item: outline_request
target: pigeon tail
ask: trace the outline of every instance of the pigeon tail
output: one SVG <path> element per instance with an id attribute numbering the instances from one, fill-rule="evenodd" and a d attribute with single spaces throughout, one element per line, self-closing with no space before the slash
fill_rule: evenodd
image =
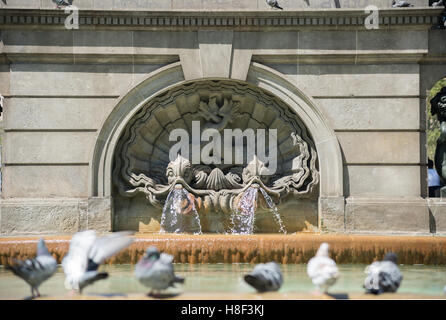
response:
<path id="1" fill-rule="evenodd" d="M 179 283 L 183 284 L 185 281 L 185 279 L 181 277 L 177 276 L 176 275 L 173 281 L 173 283 Z"/>
<path id="2" fill-rule="evenodd" d="M 283 10 L 283 8 L 279 6 L 280 5 L 276 2 L 277 3 L 273 6 L 278 9 Z"/>
<path id="3" fill-rule="evenodd" d="M 264 292 L 268 290 L 267 289 L 265 285 L 265 281 L 263 281 L 257 277 L 249 274 L 244 276 L 244 280 L 250 285 L 260 292 Z"/>

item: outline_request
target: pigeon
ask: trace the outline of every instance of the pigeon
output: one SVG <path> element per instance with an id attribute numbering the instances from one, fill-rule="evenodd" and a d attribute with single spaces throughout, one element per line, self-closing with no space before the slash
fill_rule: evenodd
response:
<path id="1" fill-rule="evenodd" d="M 397 255 L 389 251 L 386 255 L 383 261 L 377 261 L 366 267 L 365 272 L 367 276 L 364 282 L 364 288 L 366 289 L 366 293 L 379 294 L 387 292 L 396 292 L 400 285 L 402 281 L 403 277 L 398 267 L 397 262 Z"/>
<path id="2" fill-rule="evenodd" d="M 15 275 L 21 278 L 27 282 L 31 287 L 31 298 L 40 297 L 38 289 L 41 284 L 48 279 L 55 273 L 57 268 L 57 264 L 56 260 L 49 252 L 47 248 L 43 239 L 39 239 L 37 246 L 37 253 L 36 258 L 32 259 L 28 259 L 24 261 L 16 261 L 16 265 L 8 266 L 7 269 L 11 270 Z"/>
<path id="3" fill-rule="evenodd" d="M 337 267 L 335 261 L 329 257 L 329 244 L 324 242 L 320 246 L 315 256 L 308 262 L 307 269 L 307 275 L 311 278 L 313 283 L 317 289 L 316 293 L 320 293 L 322 288 L 325 293 L 329 287 L 334 285 L 336 281 L 339 276 L 339 272 Z"/>
<path id="4" fill-rule="evenodd" d="M 409 7 L 413 6 L 413 5 L 404 0 L 393 0 L 392 5 L 393 8 L 400 7 Z"/>
<path id="5" fill-rule="evenodd" d="M 73 1 L 74 0 L 66 0 L 68 1 L 62 0 L 52 0 L 52 2 L 56 4 L 56 8 L 60 9 L 62 5 L 63 6 L 71 6 Z"/>
<path id="6" fill-rule="evenodd" d="M 4 112 L 3 111 L 4 103 L 4 98 L 0 93 L 0 113 Z"/>
<path id="7" fill-rule="evenodd" d="M 245 275 L 244 278 L 245 282 L 246 282 L 253 287 L 259 292 L 278 291 L 282 285 L 283 281 L 283 277 L 282 272 L 279 266 L 276 262 L 268 262 L 270 263 L 256 265 L 251 274 Z"/>
<path id="8" fill-rule="evenodd" d="M 129 237 L 133 232 L 126 231 L 116 232 L 106 236 L 98 238 L 94 230 L 79 232 L 74 235 L 71 240 L 68 254 L 64 258 L 62 262 L 62 266 L 66 276 L 65 288 L 77 291 L 81 294 L 83 289 L 87 286 L 92 284 L 97 281 L 108 277 L 108 273 L 104 272 L 98 272 L 98 267 L 103 262 L 131 244 L 134 240 Z"/>
<path id="9" fill-rule="evenodd" d="M 444 0 L 440 0 L 432 3 L 432 7 L 435 7 L 446 6 L 446 2 Z"/>
<path id="10" fill-rule="evenodd" d="M 278 1 L 276 0 L 266 0 L 267 4 L 272 8 L 276 8 L 282 10 L 283 10 L 283 8 L 279 6 Z"/>
<path id="11" fill-rule="evenodd" d="M 149 295 L 153 295 L 157 292 L 173 287 L 174 287 L 175 283 L 184 283 L 184 278 L 179 277 L 174 274 L 174 268 L 172 262 L 174 257 L 165 253 L 160 253 L 156 247 L 152 246 L 146 250 L 144 255 L 136 265 L 134 273 L 139 282 L 145 286 L 151 289 Z"/>

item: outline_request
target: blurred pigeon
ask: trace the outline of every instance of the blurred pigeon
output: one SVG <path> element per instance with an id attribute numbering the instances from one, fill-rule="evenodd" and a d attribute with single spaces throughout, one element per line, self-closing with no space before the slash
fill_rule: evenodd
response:
<path id="1" fill-rule="evenodd" d="M 270 263 L 256 265 L 251 274 L 245 275 L 244 280 L 250 285 L 255 288 L 258 292 L 277 291 L 279 290 L 283 282 L 283 277 L 282 272 L 279 265 L 275 262 L 268 262 Z"/>
<path id="2" fill-rule="evenodd" d="M 4 103 L 4 98 L 0 93 L 0 113 L 4 112 L 3 111 Z"/>
<path id="3" fill-rule="evenodd" d="M 70 0 L 64 1 L 66 0 L 52 0 L 52 2 L 56 4 L 57 8 L 60 8 L 62 6 L 71 6 L 73 1 L 74 0 Z"/>
<path id="4" fill-rule="evenodd" d="M 104 272 L 98 272 L 98 267 L 103 262 L 131 244 L 134 240 L 129 237 L 133 232 L 124 231 L 120 232 L 116 232 L 98 239 L 94 230 L 79 232 L 74 235 L 71 240 L 68 254 L 63 259 L 62 264 L 66 277 L 65 285 L 67 289 L 78 290 L 82 293 L 83 288 L 93 283 L 98 280 L 104 279 L 108 277 L 108 273 Z"/>
<path id="5" fill-rule="evenodd" d="M 440 0 L 436 2 L 434 2 L 432 3 L 432 7 L 435 7 L 446 6 L 446 2 L 444 0 Z"/>
<path id="6" fill-rule="evenodd" d="M 389 251 L 386 255 L 383 261 L 377 261 L 366 267 L 365 272 L 367 276 L 364 282 L 364 287 L 367 293 L 378 294 L 386 292 L 396 292 L 400 285 L 403 278 L 397 264 L 397 255 Z"/>
<path id="7" fill-rule="evenodd" d="M 393 0 L 392 5 L 393 8 L 400 7 L 409 7 L 413 6 L 413 5 L 404 0 Z"/>
<path id="8" fill-rule="evenodd" d="M 322 288 L 324 293 L 330 286 L 334 285 L 339 275 L 338 269 L 334 260 L 329 257 L 329 243 L 322 243 L 317 251 L 316 256 L 311 259 L 308 263 L 307 268 L 307 272 L 308 276 L 312 279 L 313 284 L 317 286 L 317 293 L 321 293 L 320 292 Z"/>
<path id="9" fill-rule="evenodd" d="M 184 278 L 179 277 L 174 274 L 174 268 L 172 262 L 174 257 L 165 253 L 160 253 L 156 247 L 151 246 L 146 251 L 144 255 L 136 265 L 134 274 L 141 284 L 151 289 L 149 295 L 153 295 L 154 291 L 159 291 L 167 289 L 174 286 L 175 283 L 184 283 Z"/>
<path id="10" fill-rule="evenodd" d="M 37 246 L 37 253 L 36 258 L 32 259 L 28 259 L 24 261 L 16 261 L 16 265 L 8 266 L 7 269 L 11 270 L 15 275 L 21 278 L 27 282 L 31 287 L 31 298 L 40 297 L 40 294 L 38 290 L 39 286 L 46 280 L 50 278 L 55 272 L 57 268 L 57 264 L 56 260 L 49 252 L 47 248 L 43 239 L 39 239 Z"/>
<path id="11" fill-rule="evenodd" d="M 282 10 L 283 10 L 283 8 L 279 6 L 278 1 L 276 0 L 266 0 L 267 4 L 272 8 L 276 8 Z"/>

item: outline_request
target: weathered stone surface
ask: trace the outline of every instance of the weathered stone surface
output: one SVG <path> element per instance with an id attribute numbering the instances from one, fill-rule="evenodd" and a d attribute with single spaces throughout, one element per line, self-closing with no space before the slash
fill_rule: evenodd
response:
<path id="1" fill-rule="evenodd" d="M 79 221 L 80 207 L 83 201 L 76 199 L 62 199 L 54 200 L 46 198 L 44 199 L 24 199 L 2 200 L 0 204 L 1 226 L 1 234 L 9 235 L 42 234 L 67 233 L 71 234 L 79 230 Z"/>
<path id="2" fill-rule="evenodd" d="M 327 54 L 335 52 L 339 54 L 343 52 L 348 53 L 350 52 L 355 53 L 356 47 L 356 31 L 327 31 L 303 31 L 298 33 L 298 44 L 299 54 L 308 54 L 312 53 L 323 54 Z"/>
<path id="3" fill-rule="evenodd" d="M 428 234 L 430 231 L 429 215 L 427 201 L 421 198 L 373 198 L 358 198 L 355 197 L 346 199 L 345 215 L 346 219 L 346 232 L 384 233 L 419 233 Z"/>
<path id="4" fill-rule="evenodd" d="M 78 197 L 84 197 L 88 196 L 88 184 L 89 167 L 86 165 L 57 165 L 47 166 L 31 165 L 29 166 L 4 166 L 2 169 L 2 198 L 29 198 Z"/>
<path id="5" fill-rule="evenodd" d="M 371 65 L 299 65 L 283 64 L 279 65 L 275 64 L 269 66 L 286 75 L 287 79 L 309 95 L 318 97 L 375 96 L 379 97 L 384 96 L 415 96 L 419 95 L 419 66 L 415 64 Z"/>
<path id="6" fill-rule="evenodd" d="M 417 130 L 421 128 L 419 107 L 419 98 L 380 98 L 376 99 L 370 98 L 357 98 L 353 99 L 345 98 L 339 98 L 335 99 L 316 99 L 318 105 L 323 111 L 329 122 L 331 127 L 335 130 Z"/>
<path id="7" fill-rule="evenodd" d="M 379 166 L 373 165 L 351 165 L 344 167 L 344 194 L 347 196 L 366 196 L 371 197 L 375 196 L 388 197 L 411 197 L 420 196 L 420 167 L 415 165 L 411 166 L 383 165 Z"/>
<path id="8" fill-rule="evenodd" d="M 27 30 L 14 29 L 10 30 L 2 30 L 2 36 L 4 44 L 4 51 L 8 53 L 35 54 L 50 53 L 73 54 L 73 38 L 75 33 L 71 30 L 64 29 L 62 30 Z"/>
<path id="9" fill-rule="evenodd" d="M 81 65 L 48 64 L 13 64 L 11 67 L 11 94 L 18 95 L 31 95 L 60 96 L 65 95 L 69 96 L 78 95 L 101 96 L 107 95 L 114 96 L 118 96 L 127 91 L 132 86 L 137 84 L 150 72 L 160 67 L 159 65 Z"/>
<path id="10" fill-rule="evenodd" d="M 87 230 L 95 230 L 101 232 L 108 232 L 112 231 L 112 219 L 111 221 L 112 213 L 112 204 L 110 198 L 96 198 L 88 198 L 87 217 Z"/>
<path id="11" fill-rule="evenodd" d="M 344 197 L 319 197 L 319 230 L 325 232 L 345 232 L 345 201 Z"/>
<path id="12" fill-rule="evenodd" d="M 103 122 L 117 102 L 117 98 L 10 98 L 8 101 L 8 108 L 5 109 L 4 127 L 7 129 L 18 130 L 95 130 L 99 129 Z"/>
<path id="13" fill-rule="evenodd" d="M 134 54 L 133 31 L 104 31 L 96 30 L 92 31 L 88 30 L 84 31 L 80 30 L 73 33 L 72 37 L 73 49 L 73 54 L 105 54 L 103 55 L 112 54 Z"/>
<path id="14" fill-rule="evenodd" d="M 198 37 L 202 74 L 205 78 L 209 77 L 228 78 L 230 74 L 232 55 L 233 31 L 207 31 L 198 31 Z"/>
<path id="15" fill-rule="evenodd" d="M 446 235 L 446 198 L 430 198 L 427 199 L 429 207 L 429 211 L 431 224 L 431 232 L 441 235 Z"/>
<path id="16" fill-rule="evenodd" d="M 420 53 L 427 53 L 428 49 L 428 30 L 412 30 L 414 31 L 406 30 L 393 30 L 380 29 L 376 30 L 371 30 L 357 31 L 357 45 L 358 55 L 370 51 L 395 52 L 411 51 L 413 53 L 417 52 Z"/>
<path id="17" fill-rule="evenodd" d="M 423 98 L 427 96 L 427 92 L 434 86 L 436 82 L 446 77 L 446 68 L 444 64 L 421 64 L 420 67 L 420 94 Z"/>
<path id="18" fill-rule="evenodd" d="M 337 132 L 336 134 L 339 140 L 346 164 L 365 164 L 369 163 L 380 164 L 420 164 L 420 132 Z"/>
<path id="19" fill-rule="evenodd" d="M 0 94 L 5 95 L 9 95 L 10 91 L 10 66 L 8 65 L 0 64 Z"/>
<path id="20" fill-rule="evenodd" d="M 91 151 L 96 141 L 96 132 L 6 132 L 4 135 L 5 139 L 4 144 L 5 155 L 2 161 L 6 164 L 50 164 L 73 163 L 81 163 L 88 164 L 91 159 Z"/>

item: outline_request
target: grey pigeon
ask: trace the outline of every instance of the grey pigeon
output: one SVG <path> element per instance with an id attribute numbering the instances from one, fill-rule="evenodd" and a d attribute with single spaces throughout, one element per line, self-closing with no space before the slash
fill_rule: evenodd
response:
<path id="1" fill-rule="evenodd" d="M 393 0 L 392 5 L 393 8 L 400 7 L 409 7 L 413 6 L 413 5 L 404 0 L 396 0 L 398 1 Z"/>
<path id="2" fill-rule="evenodd" d="M 444 0 L 440 0 L 436 2 L 433 2 L 432 5 L 433 7 L 437 7 L 444 6 L 445 4 Z"/>
<path id="3" fill-rule="evenodd" d="M 339 271 L 336 264 L 334 260 L 329 257 L 329 244 L 324 242 L 320 246 L 315 256 L 308 262 L 307 269 L 307 275 L 311 278 L 313 283 L 317 289 L 317 293 L 320 293 L 320 291 L 326 292 L 329 287 L 335 284 L 339 275 Z"/>
<path id="4" fill-rule="evenodd" d="M 283 8 L 279 6 L 278 1 L 276 0 L 266 0 L 267 4 L 272 8 L 276 8 L 282 10 L 283 10 Z"/>
<path id="5" fill-rule="evenodd" d="M 400 285 L 402 281 L 403 277 L 399 268 L 397 264 L 397 255 L 391 252 L 387 253 L 383 261 L 379 261 L 375 262 L 368 266 L 365 270 L 367 276 L 364 282 L 364 287 L 367 293 L 378 294 L 389 292 L 395 293 Z"/>
<path id="6" fill-rule="evenodd" d="M 76 290 L 82 293 L 83 288 L 97 281 L 108 277 L 108 273 L 104 272 L 98 272 L 98 268 L 103 262 L 131 244 L 134 240 L 128 236 L 134 233 L 128 231 L 116 232 L 106 236 L 98 238 L 92 229 L 87 231 L 79 232 L 74 235 L 71 240 L 68 254 L 63 259 L 62 264 L 66 277 L 65 285 L 67 289 Z"/>
<path id="7" fill-rule="evenodd" d="M 253 287 L 259 292 L 278 291 L 282 285 L 283 281 L 283 277 L 281 269 L 279 265 L 275 262 L 268 262 L 270 263 L 256 265 L 253 270 L 250 274 L 244 276 L 244 280 Z"/>
<path id="8" fill-rule="evenodd" d="M 184 283 L 184 278 L 179 277 L 174 274 L 174 268 L 172 263 L 173 259 L 171 255 L 164 253 L 160 253 L 156 247 L 151 246 L 146 251 L 144 255 L 136 265 L 134 274 L 141 284 L 151 289 L 150 295 L 174 286 L 175 283 Z"/>
<path id="9" fill-rule="evenodd" d="M 27 282 L 31 287 L 31 297 L 41 297 L 38 289 L 41 284 L 52 276 L 55 272 L 57 268 L 57 264 L 56 260 L 49 252 L 47 248 L 43 239 L 39 239 L 37 246 L 37 253 L 36 258 L 32 259 L 28 259 L 24 261 L 16 261 L 16 265 L 8 266 L 7 269 L 11 270 L 15 275 L 21 278 Z"/>
<path id="10" fill-rule="evenodd" d="M 73 0 L 69 0 L 65 1 L 63 0 L 52 0 L 52 2 L 56 4 L 57 8 L 60 8 L 62 6 L 68 6 L 72 5 Z"/>

